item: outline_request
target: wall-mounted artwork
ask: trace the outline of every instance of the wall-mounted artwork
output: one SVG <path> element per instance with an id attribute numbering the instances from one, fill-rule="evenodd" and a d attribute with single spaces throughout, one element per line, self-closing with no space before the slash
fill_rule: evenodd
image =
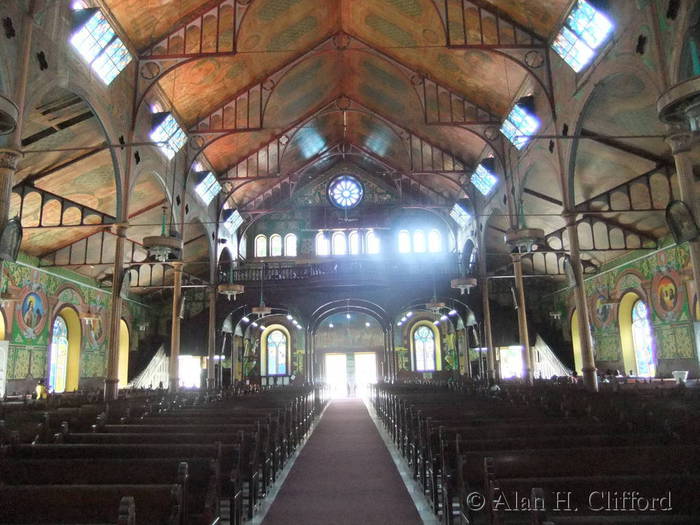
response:
<path id="1" fill-rule="evenodd" d="M 652 300 L 656 315 L 661 319 L 667 321 L 679 319 L 682 313 L 684 300 L 683 301 L 684 290 L 677 285 L 681 280 L 679 275 L 674 270 L 669 272 L 655 276 L 652 283 Z"/>
<path id="2" fill-rule="evenodd" d="M 23 336 L 28 339 L 33 339 L 37 337 L 43 329 L 46 322 L 46 300 L 44 294 L 38 291 L 30 291 L 24 297 L 19 306 L 19 315 L 16 319 Z"/>

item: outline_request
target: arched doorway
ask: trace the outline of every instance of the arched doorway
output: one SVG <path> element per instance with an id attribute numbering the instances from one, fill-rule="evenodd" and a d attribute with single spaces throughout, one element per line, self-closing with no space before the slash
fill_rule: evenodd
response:
<path id="1" fill-rule="evenodd" d="M 635 376 L 652 377 L 656 374 L 656 365 L 653 346 L 653 334 L 648 305 L 634 291 L 624 295 L 620 303 L 619 314 L 619 322 L 621 342 L 625 372 Z"/>
<path id="2" fill-rule="evenodd" d="M 4 340 L 7 339 L 6 327 L 5 316 L 3 311 L 0 311 L 0 340 Z"/>
<path id="3" fill-rule="evenodd" d="M 118 384 L 120 388 L 126 388 L 128 381 L 129 355 L 130 343 L 130 334 L 128 326 L 125 320 L 121 318 L 120 323 L 119 348 L 118 363 Z"/>
<path id="4" fill-rule="evenodd" d="M 51 336 L 49 350 L 48 369 L 49 373 L 48 382 L 49 390 L 58 393 L 76 390 L 79 385 L 79 376 L 81 341 L 82 336 L 79 317 L 76 311 L 69 307 L 64 307 L 56 316 L 51 326 Z"/>
<path id="5" fill-rule="evenodd" d="M 571 332 L 574 360 L 574 369 L 580 376 L 582 373 L 582 354 L 580 334 L 579 326 L 578 311 L 574 310 L 571 317 Z"/>

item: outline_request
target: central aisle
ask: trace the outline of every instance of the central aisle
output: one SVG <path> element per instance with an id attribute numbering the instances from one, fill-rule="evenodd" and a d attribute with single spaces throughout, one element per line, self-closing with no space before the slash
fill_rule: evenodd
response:
<path id="1" fill-rule="evenodd" d="M 395 524 L 410 525 L 422 523 L 414 504 L 363 402 L 359 399 L 333 400 L 298 457 L 262 524 L 265 525 L 382 525 Z"/>

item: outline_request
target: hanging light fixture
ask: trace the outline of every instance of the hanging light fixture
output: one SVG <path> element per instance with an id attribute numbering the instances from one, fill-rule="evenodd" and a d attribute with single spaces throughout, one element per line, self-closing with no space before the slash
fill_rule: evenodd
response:
<path id="1" fill-rule="evenodd" d="M 174 259 L 179 259 L 183 248 L 183 241 L 175 234 L 166 232 L 166 217 L 167 207 L 163 206 L 162 211 L 161 235 L 157 236 L 148 236 L 143 239 L 143 246 L 147 249 L 149 256 L 161 263 Z"/>
<path id="2" fill-rule="evenodd" d="M 233 282 L 233 263 L 231 262 L 229 269 L 229 282 L 225 283 L 221 283 L 217 286 L 217 290 L 219 294 L 225 295 L 230 302 L 232 296 L 235 302 L 237 295 L 244 293 L 245 289 L 244 285 Z"/>
<path id="3" fill-rule="evenodd" d="M 265 315 L 269 315 L 271 312 L 271 308 L 265 305 L 263 293 L 264 283 L 265 264 L 263 263 L 261 270 L 260 277 L 260 302 L 258 306 L 252 308 L 252 313 L 256 314 L 261 317 Z"/>

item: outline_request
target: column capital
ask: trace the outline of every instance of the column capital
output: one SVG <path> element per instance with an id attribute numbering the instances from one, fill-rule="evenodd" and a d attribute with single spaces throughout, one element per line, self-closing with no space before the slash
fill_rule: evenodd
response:
<path id="1" fill-rule="evenodd" d="M 512 252 L 510 255 L 513 263 L 518 263 L 522 261 L 522 254 L 518 252 Z"/>
<path id="2" fill-rule="evenodd" d="M 564 210 L 561 215 L 564 220 L 567 227 L 575 226 L 578 219 L 578 212 L 571 210 Z"/>
<path id="3" fill-rule="evenodd" d="M 674 125 L 667 125 L 668 134 L 665 139 L 666 143 L 670 146 L 673 155 L 674 155 L 690 151 L 695 141 L 696 137 L 694 133 L 684 126 Z"/>
<path id="4" fill-rule="evenodd" d="M 116 223 L 114 226 L 116 231 L 116 235 L 119 237 L 125 238 L 126 236 L 127 231 L 130 226 L 131 225 L 127 222 L 123 222 L 119 223 Z"/>
<path id="5" fill-rule="evenodd" d="M 176 272 L 182 272 L 183 270 L 184 263 L 181 261 L 171 261 L 167 263 L 172 266 L 173 270 Z"/>
<path id="6" fill-rule="evenodd" d="M 20 151 L 14 149 L 6 148 L 0 148 L 0 170 L 7 170 L 16 171 L 18 162 L 23 155 Z"/>

